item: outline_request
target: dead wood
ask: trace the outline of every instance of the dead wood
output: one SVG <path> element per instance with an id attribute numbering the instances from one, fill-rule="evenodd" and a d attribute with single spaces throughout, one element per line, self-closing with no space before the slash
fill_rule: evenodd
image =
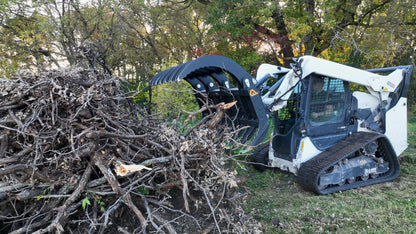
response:
<path id="1" fill-rule="evenodd" d="M 141 212 L 132 201 L 130 194 L 127 194 L 121 187 L 115 176 L 112 172 L 108 167 L 104 165 L 100 156 L 94 156 L 93 160 L 95 165 L 99 168 L 110 185 L 113 191 L 117 193 L 118 195 L 123 197 L 123 199 L 126 204 L 137 216 L 143 228 L 146 226 L 146 220 Z"/>
<path id="2" fill-rule="evenodd" d="M 217 129 L 218 127 L 218 126 L 223 119 L 227 110 L 234 106 L 237 102 L 238 101 L 232 101 L 234 102 L 226 103 L 222 102 L 216 105 L 216 112 L 207 124 L 207 126 L 211 129 Z"/>
<path id="3" fill-rule="evenodd" d="M 237 197 L 238 190 L 229 190 L 235 184 L 234 173 L 224 168 L 226 157 L 221 157 L 233 143 L 225 129 L 220 135 L 216 129 L 225 113 L 232 103 L 205 107 L 198 112 L 190 114 L 190 118 L 204 111 L 211 112 L 198 125 L 185 129 L 187 134 L 179 134 L 182 130 L 161 119 L 148 115 L 145 109 L 133 102 L 131 93 L 122 90 L 121 79 L 99 70 L 74 68 L 66 70 L 47 71 L 37 74 L 23 73 L 15 77 L 0 80 L 0 233 L 47 233 L 51 232 L 84 233 L 106 233 L 117 232 L 140 233 L 183 233 L 190 230 L 197 232 L 244 232 L 250 229 L 248 225 L 254 225 L 251 219 L 242 214 L 237 201 L 226 198 Z M 208 120 L 209 128 L 203 126 Z"/>

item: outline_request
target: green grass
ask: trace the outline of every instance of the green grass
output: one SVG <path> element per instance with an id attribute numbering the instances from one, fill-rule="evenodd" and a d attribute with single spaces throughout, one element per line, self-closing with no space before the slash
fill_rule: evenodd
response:
<path id="1" fill-rule="evenodd" d="M 324 196 L 319 196 L 302 190 L 296 182 L 297 178 L 294 175 L 277 170 L 268 170 L 262 173 L 258 172 L 248 165 L 245 170 L 240 170 L 239 176 L 245 177 L 245 184 L 241 187 L 250 194 L 245 200 L 245 210 L 247 214 L 251 214 L 262 226 L 264 233 L 416 233 L 416 227 L 416 117 L 411 117 L 408 125 L 409 137 L 409 148 L 400 156 L 401 166 L 401 173 L 398 178 L 391 182 L 366 187 Z"/>

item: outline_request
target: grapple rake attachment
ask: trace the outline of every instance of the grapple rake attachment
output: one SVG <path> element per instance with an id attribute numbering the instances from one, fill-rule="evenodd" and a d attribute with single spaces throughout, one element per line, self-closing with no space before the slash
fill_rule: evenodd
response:
<path id="1" fill-rule="evenodd" d="M 261 94 L 255 84 L 255 79 L 233 60 L 219 55 L 208 55 L 171 68 L 161 72 L 151 79 L 148 86 L 153 86 L 161 84 L 183 80 L 189 82 L 195 91 L 194 94 L 201 108 L 204 104 L 204 98 L 208 98 L 209 104 L 228 103 L 233 101 L 237 101 L 235 106 L 226 111 L 226 115 L 222 121 L 222 124 L 232 126 L 238 129 L 245 128 L 235 137 L 244 142 L 254 137 L 250 145 L 255 146 L 262 142 L 268 132 L 269 124 L 266 111 L 262 101 Z M 207 115 L 208 111 L 202 114 Z"/>

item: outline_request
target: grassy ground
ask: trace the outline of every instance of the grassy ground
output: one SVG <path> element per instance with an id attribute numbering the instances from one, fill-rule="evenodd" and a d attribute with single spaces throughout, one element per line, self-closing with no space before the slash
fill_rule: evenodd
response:
<path id="1" fill-rule="evenodd" d="M 245 181 L 243 188 L 249 193 L 245 200 L 246 212 L 250 214 L 261 223 L 264 233 L 401 233 L 416 233 L 416 136 L 416 117 L 411 117 L 408 125 L 409 135 L 409 148 L 400 156 L 401 166 L 401 172 L 398 178 L 391 182 L 324 196 L 319 196 L 302 190 L 297 183 L 294 175 L 276 170 L 268 170 L 262 173 L 255 171 L 251 166 L 247 166 L 245 170 L 240 170 L 240 175 Z"/>

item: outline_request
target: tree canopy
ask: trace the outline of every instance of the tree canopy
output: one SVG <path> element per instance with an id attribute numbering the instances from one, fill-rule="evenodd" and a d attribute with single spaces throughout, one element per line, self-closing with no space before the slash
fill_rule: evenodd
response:
<path id="1" fill-rule="evenodd" d="M 79 54 L 93 51 L 98 64 L 105 64 L 110 72 L 126 77 L 144 85 L 155 73 L 172 66 L 206 54 L 219 54 L 227 56 L 235 60 L 251 73 L 259 63 L 265 62 L 286 66 L 296 57 L 307 54 L 326 58 L 358 67 L 366 68 L 404 64 L 415 64 L 416 4 L 410 0 L 399 1 L 387 0 L 298 0 L 294 1 L 222 0 L 182 0 L 150 1 L 108 0 L 102 1 L 56 0 L 44 1 L 0 0 L 0 73 L 7 76 L 21 69 L 35 70 L 44 67 L 73 65 L 81 62 Z"/>

